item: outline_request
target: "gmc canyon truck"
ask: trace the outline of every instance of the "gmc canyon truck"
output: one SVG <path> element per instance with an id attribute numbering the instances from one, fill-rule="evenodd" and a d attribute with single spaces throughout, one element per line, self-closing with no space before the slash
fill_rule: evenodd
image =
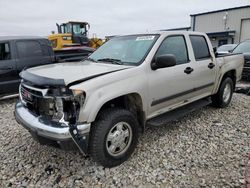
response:
<path id="1" fill-rule="evenodd" d="M 94 160 L 105 167 L 112 167 L 120 164 L 129 158 L 137 145 L 139 132 L 143 132 L 146 126 L 157 126 L 164 125 L 171 120 L 175 120 L 188 113 L 211 103 L 215 106 L 223 108 L 229 105 L 237 81 L 241 79 L 244 59 L 242 54 L 234 54 L 215 58 L 214 52 L 208 37 L 204 33 L 180 31 L 169 31 L 116 37 L 107 42 L 91 55 L 85 61 L 73 63 L 52 64 L 28 69 L 21 72 L 22 81 L 20 85 L 20 100 L 15 107 L 16 121 L 29 130 L 33 137 L 43 144 L 54 144 L 62 148 L 69 149 L 72 145 L 77 146 L 82 153 L 90 155 Z"/>

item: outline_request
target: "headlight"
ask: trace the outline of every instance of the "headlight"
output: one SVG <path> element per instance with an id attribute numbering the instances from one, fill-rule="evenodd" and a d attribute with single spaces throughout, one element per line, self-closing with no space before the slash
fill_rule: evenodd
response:
<path id="1" fill-rule="evenodd" d="M 86 94 L 84 91 L 77 89 L 72 89 L 73 96 L 75 101 L 76 101 L 81 105 L 83 105 L 85 100 Z"/>
<path id="2" fill-rule="evenodd" d="M 79 96 L 84 94 L 84 91 L 77 89 L 73 89 L 72 91 L 74 96 Z"/>

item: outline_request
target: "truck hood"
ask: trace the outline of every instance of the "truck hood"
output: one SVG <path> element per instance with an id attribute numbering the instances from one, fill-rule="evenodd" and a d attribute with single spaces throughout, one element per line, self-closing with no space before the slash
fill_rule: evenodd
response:
<path id="1" fill-rule="evenodd" d="M 68 86 L 72 85 L 100 76 L 114 72 L 124 70 L 133 66 L 118 65 L 103 63 L 95 63 L 88 61 L 83 62 L 67 63 L 61 63 L 41 66 L 32 68 L 25 70 L 20 73 L 21 78 L 32 83 L 32 84 L 40 86 Z"/>

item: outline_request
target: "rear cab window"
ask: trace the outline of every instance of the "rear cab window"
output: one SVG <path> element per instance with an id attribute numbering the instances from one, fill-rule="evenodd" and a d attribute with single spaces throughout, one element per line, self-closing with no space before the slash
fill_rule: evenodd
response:
<path id="1" fill-rule="evenodd" d="M 211 58 L 211 54 L 210 54 L 208 45 L 205 37 L 201 35 L 190 35 L 190 38 L 194 54 L 196 61 L 207 59 Z"/>
<path id="2" fill-rule="evenodd" d="M 17 41 L 16 44 L 19 56 L 19 58 L 24 58 L 35 57 L 39 57 L 43 56 L 43 53 L 42 48 L 39 42 L 37 41 Z"/>
<path id="3" fill-rule="evenodd" d="M 0 44 L 0 61 L 6 60 L 10 60 L 11 58 L 10 50 L 10 46 L 8 42 L 3 42 L 1 43 Z"/>

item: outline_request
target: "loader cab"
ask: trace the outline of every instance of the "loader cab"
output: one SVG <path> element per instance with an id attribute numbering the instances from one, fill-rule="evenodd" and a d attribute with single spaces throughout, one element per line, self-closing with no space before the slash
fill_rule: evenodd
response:
<path id="1" fill-rule="evenodd" d="M 58 29 L 58 33 L 66 34 L 66 33 L 74 35 L 82 35 L 86 36 L 88 35 L 88 31 L 90 27 L 90 25 L 86 22 L 69 22 L 67 23 L 57 24 Z"/>
<path id="2" fill-rule="evenodd" d="M 74 44 L 87 45 L 89 41 L 88 36 L 88 31 L 90 27 L 90 25 L 86 22 L 69 22 L 67 23 L 57 24 L 58 32 L 60 34 L 71 34 L 72 36 L 72 41 Z"/>

